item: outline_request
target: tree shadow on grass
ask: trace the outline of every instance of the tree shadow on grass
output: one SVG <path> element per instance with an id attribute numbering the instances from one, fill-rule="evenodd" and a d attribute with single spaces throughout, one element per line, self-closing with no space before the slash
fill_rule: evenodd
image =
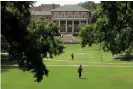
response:
<path id="1" fill-rule="evenodd" d="M 86 78 L 81 78 L 79 79 L 88 80 L 87 78 Z"/>
<path id="2" fill-rule="evenodd" d="M 12 65 L 17 64 L 17 60 L 9 60 L 9 56 L 6 54 L 1 54 L 1 65 Z"/>
<path id="3" fill-rule="evenodd" d="M 6 72 L 8 72 L 12 69 L 19 69 L 18 66 L 1 66 L 1 73 Z"/>
<path id="4" fill-rule="evenodd" d="M 133 55 L 128 56 L 124 55 L 120 55 L 117 57 L 114 58 L 117 59 L 118 59 L 122 61 L 133 61 Z"/>

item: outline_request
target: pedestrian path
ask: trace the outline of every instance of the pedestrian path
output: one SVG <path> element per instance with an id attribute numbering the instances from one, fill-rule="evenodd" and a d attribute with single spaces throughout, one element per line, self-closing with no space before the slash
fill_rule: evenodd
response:
<path id="1" fill-rule="evenodd" d="M 120 66 L 108 65 L 83 65 L 81 66 L 88 67 L 130 67 L 128 68 L 132 67 L 133 67 L 133 66 L 129 66 L 125 65 L 127 66 L 121 65 L 122 66 L 118 65 Z M 55 66 L 60 67 L 60 66 L 67 67 L 78 67 L 80 65 L 45 65 L 47 66 L 51 66 L 55 67 L 53 66 L 57 67 Z M 6 66 L 4 67 L 18 67 L 18 65 L 1 65 L 2 67 Z"/>
<path id="2" fill-rule="evenodd" d="M 82 63 L 86 63 L 88 64 L 83 64 L 84 65 L 82 66 L 89 67 L 133 67 L 133 62 L 131 63 L 112 63 L 98 62 L 91 62 L 83 61 L 79 61 L 65 60 L 59 60 L 47 59 L 47 61 L 52 61 L 65 62 L 63 61 L 68 62 L 77 62 L 82 64 Z M 80 65 L 76 64 L 69 64 L 65 63 L 67 64 L 54 64 L 50 65 L 52 64 L 48 64 L 45 66 L 58 66 L 71 67 L 76 67 Z M 10 66 L 8 67 L 12 66 L 10 67 L 15 67 L 19 66 L 16 64 L 14 65 L 0 65 L 3 66 Z M 46 59 L 45 58 L 45 60 L 46 60 Z M 128 66 L 128 64 L 129 64 L 129 65 Z"/>
<path id="3" fill-rule="evenodd" d="M 43 59 L 49 61 L 53 61 L 66 62 L 76 62 L 80 63 L 78 62 L 83 63 L 96 64 L 110 64 L 108 65 L 113 64 L 133 64 L 133 62 L 129 63 L 112 63 L 100 62 L 94 62 L 82 61 L 78 61 L 66 60 L 60 60 L 48 59 Z"/>

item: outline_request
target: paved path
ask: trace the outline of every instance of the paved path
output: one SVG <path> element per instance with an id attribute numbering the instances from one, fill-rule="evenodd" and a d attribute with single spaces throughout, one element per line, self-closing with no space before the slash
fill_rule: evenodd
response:
<path id="1" fill-rule="evenodd" d="M 84 67 L 132 67 L 133 69 L 133 66 L 131 66 L 129 65 L 130 66 L 125 65 L 127 66 L 121 65 L 117 66 L 109 65 L 81 65 Z M 61 67 L 59 66 L 68 67 L 78 67 L 80 65 L 45 65 L 48 66 L 58 66 Z M 18 67 L 18 65 L 1 65 L 2 67 L 6 66 L 4 67 Z"/>
<path id="2" fill-rule="evenodd" d="M 133 67 L 133 63 L 105 63 L 105 62 L 87 62 L 87 61 L 71 61 L 71 60 L 69 61 L 69 60 L 52 60 L 52 59 L 47 59 L 47 60 L 46 59 L 43 59 L 47 61 L 59 61 L 59 62 L 64 62 L 65 61 L 65 62 L 77 62 L 82 64 L 82 63 L 89 63 L 85 65 L 82 65 L 82 66 L 87 66 L 87 67 Z M 79 66 L 79 65 L 76 64 L 71 64 L 71 65 L 70 64 L 64 64 L 64 65 L 60 64 L 58 65 L 53 64 L 53 65 L 46 65 L 46 66 L 65 66 L 65 67 L 76 67 Z M 1 66 L 9 66 L 9 67 L 12 66 L 12 67 L 14 66 L 15 67 L 19 66 L 15 64 L 15 65 L 1 65 Z M 118 65 L 113 65 L 113 64 L 118 64 Z M 127 65 L 130 64 L 130 65 Z M 132 64 L 132 65 L 131 65 Z"/>
<path id="3" fill-rule="evenodd" d="M 49 59 L 45 59 L 43 60 L 49 61 L 53 61 L 66 62 L 78 62 L 83 63 L 96 64 L 110 64 L 108 65 L 113 64 L 133 64 L 133 62 L 129 63 L 112 63 L 100 62 L 94 62 L 82 61 L 78 61 L 66 60 L 57 60 Z"/>

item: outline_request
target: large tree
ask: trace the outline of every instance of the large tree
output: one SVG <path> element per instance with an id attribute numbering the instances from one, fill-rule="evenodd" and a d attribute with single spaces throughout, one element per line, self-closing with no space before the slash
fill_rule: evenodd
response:
<path id="1" fill-rule="evenodd" d="M 63 52 L 63 48 L 64 48 L 60 41 L 59 41 L 56 39 L 54 39 L 54 35 L 58 33 L 58 23 L 52 22 L 54 21 L 47 22 L 43 21 L 45 20 L 41 18 L 38 20 L 37 21 L 31 20 L 30 9 L 32 5 L 35 2 L 21 1 L 12 1 L 10 2 L 1 2 L 1 7 L 2 17 L 2 29 L 1 34 L 2 32 L 2 38 L 4 38 L 3 43 L 4 48 L 2 47 L 3 49 L 6 48 L 5 50 L 10 54 L 8 55 L 13 55 L 13 58 L 18 60 L 18 64 L 20 69 L 26 71 L 32 71 L 34 74 L 37 82 L 39 82 L 43 79 L 43 75 L 47 75 L 48 77 L 48 71 L 46 67 L 43 63 L 43 57 L 46 57 L 49 52 L 51 59 L 53 56 L 54 55 L 58 55 Z M 7 45 L 8 42 L 8 47 L 6 47 Z"/>
<path id="2" fill-rule="evenodd" d="M 82 40 L 81 41 L 82 47 L 85 47 L 88 43 L 88 46 L 91 46 L 94 42 L 94 32 L 93 25 L 85 25 L 81 27 L 80 28 L 79 36 L 80 36 Z"/>
<path id="3" fill-rule="evenodd" d="M 111 54 L 116 54 L 124 52 L 131 46 L 133 47 L 132 44 L 133 46 L 133 37 L 132 39 L 133 33 L 132 35 L 133 31 L 133 5 L 132 7 L 133 2 L 130 2 L 127 1 L 123 2 L 101 2 L 101 4 L 103 11 L 103 18 L 102 18 L 104 21 L 104 26 L 100 25 L 98 26 L 102 28 L 101 29 L 101 30 L 99 31 L 104 33 L 103 37 L 104 36 L 103 40 L 104 42 L 104 48 L 105 48 L 110 51 L 113 53 Z M 99 22 L 101 21 L 97 22 L 97 25 Z"/>
<path id="4" fill-rule="evenodd" d="M 118 2 L 113 1 L 109 2 L 105 1 L 107 2 L 102 1 L 104 2 L 101 2 L 101 10 L 100 8 L 101 17 L 98 18 L 94 27 L 97 41 L 101 43 L 102 42 L 103 49 L 106 51 L 111 51 L 112 55 L 122 53 L 129 49 L 133 49 L 133 2 L 125 1 L 126 2 L 122 2 L 116 1 Z"/>

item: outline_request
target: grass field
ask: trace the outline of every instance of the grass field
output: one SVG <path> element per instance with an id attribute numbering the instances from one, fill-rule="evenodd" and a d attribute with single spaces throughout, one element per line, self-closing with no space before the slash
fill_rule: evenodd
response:
<path id="1" fill-rule="evenodd" d="M 40 83 L 35 83 L 33 79 L 33 75 L 31 73 L 27 72 L 23 72 L 19 70 L 14 68 L 10 69 L 7 71 L 3 72 L 1 76 L 2 78 L 2 89 L 133 89 L 133 68 L 107 68 L 89 67 L 84 67 L 83 70 L 83 77 L 86 79 L 80 79 L 78 78 L 77 67 L 48 67 L 50 71 L 49 76 L 50 77 L 44 77 L 44 80 Z"/>
<path id="2" fill-rule="evenodd" d="M 54 57 L 53 60 L 63 60 L 70 61 L 71 59 L 71 53 L 74 53 L 75 57 L 75 60 L 73 61 L 84 62 L 98 62 L 113 63 L 119 63 L 124 62 L 124 63 L 127 61 L 120 61 L 117 59 L 118 60 L 113 60 L 112 58 L 112 54 L 110 52 L 106 52 L 102 51 L 100 54 L 100 50 L 98 49 L 100 49 L 99 45 L 92 45 L 92 47 L 88 47 L 88 46 L 84 48 L 83 47 L 82 49 L 80 44 L 73 44 L 75 45 L 71 44 L 65 44 L 67 45 L 63 45 L 66 47 L 64 51 L 66 53 L 64 53 L 59 56 Z M 47 63 L 47 61 L 49 65 L 49 60 L 48 62 L 46 59 L 45 63 Z M 102 53 L 102 57 L 101 59 L 101 55 Z M 58 65 L 58 62 L 57 63 Z"/>
<path id="3" fill-rule="evenodd" d="M 38 83 L 34 82 L 33 74 L 29 72 L 23 72 L 19 70 L 15 67 L 2 67 L 1 72 L 1 88 L 4 89 L 133 89 L 133 67 L 118 67 L 121 66 L 133 66 L 133 62 L 128 62 L 116 60 L 112 60 L 112 56 L 111 53 L 103 52 L 102 53 L 102 61 L 101 58 L 98 45 L 94 45 L 91 47 L 81 48 L 79 44 L 74 45 L 70 44 L 65 45 L 66 49 L 65 48 L 65 53 L 64 53 L 59 56 L 53 58 L 55 59 L 49 60 L 45 60 L 44 58 L 44 62 L 49 70 L 50 70 L 49 74 L 49 78 L 45 76 L 43 81 L 40 83 Z M 48 66 L 51 65 L 80 65 L 78 64 L 87 65 L 92 65 L 91 67 L 89 66 L 83 66 L 83 73 L 82 77 L 85 79 L 80 79 L 78 78 L 78 74 L 77 72 L 78 66 Z M 71 56 L 70 56 L 72 52 L 75 54 L 75 60 L 73 61 L 71 60 Z M 102 65 L 111 66 L 113 67 L 101 67 Z"/>

